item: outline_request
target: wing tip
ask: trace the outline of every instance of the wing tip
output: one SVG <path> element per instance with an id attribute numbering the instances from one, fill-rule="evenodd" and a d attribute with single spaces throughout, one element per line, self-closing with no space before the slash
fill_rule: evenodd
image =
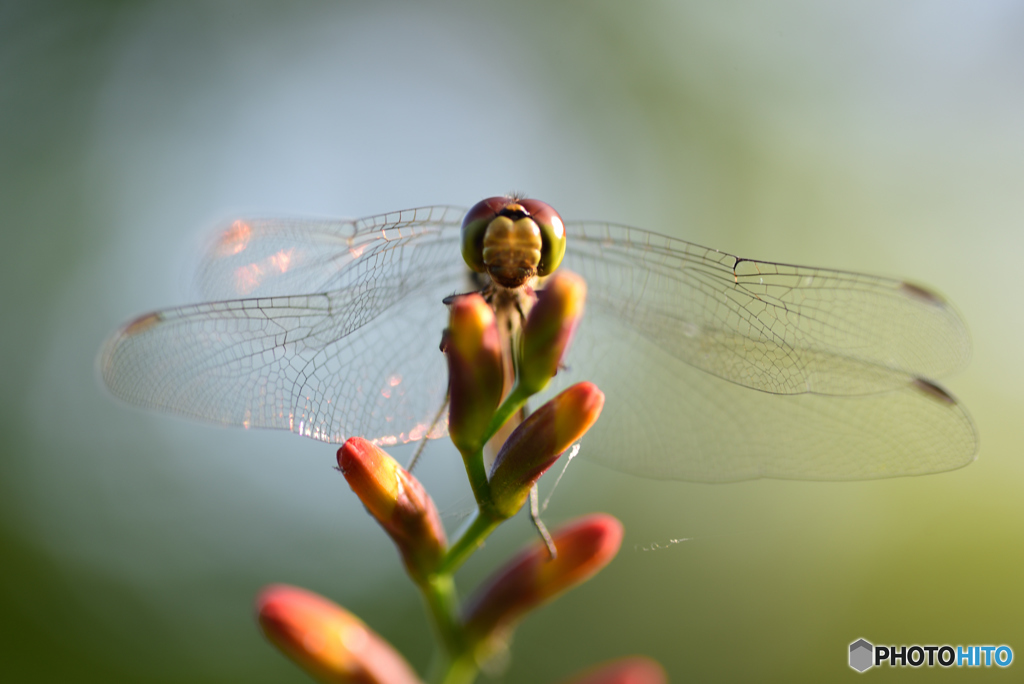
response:
<path id="1" fill-rule="evenodd" d="M 959 403 L 956 398 L 941 386 L 923 377 L 915 377 L 910 383 L 911 387 L 921 393 L 943 404 L 951 406 L 955 406 Z"/>
<path id="2" fill-rule="evenodd" d="M 908 281 L 900 281 L 899 286 L 899 291 L 906 296 L 919 301 L 936 306 L 943 307 L 947 306 L 948 302 L 944 297 L 935 291 L 925 286 Z"/>

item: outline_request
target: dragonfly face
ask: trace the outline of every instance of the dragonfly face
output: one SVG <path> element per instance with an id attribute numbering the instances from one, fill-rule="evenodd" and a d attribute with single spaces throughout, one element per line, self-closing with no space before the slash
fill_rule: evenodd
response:
<path id="1" fill-rule="evenodd" d="M 510 289 L 519 288 L 537 276 L 544 277 L 551 274 L 561 263 L 566 245 L 564 225 L 560 216 L 550 205 L 540 201 L 513 197 L 492 197 L 477 203 L 467 212 L 462 225 L 462 254 L 468 266 L 476 272 L 486 272 L 497 285 Z"/>
<path id="2" fill-rule="evenodd" d="M 974 459 L 978 441 L 971 419 L 958 401 L 933 381 L 967 365 L 970 340 L 959 314 L 944 298 L 916 284 L 856 273 L 747 259 L 636 228 L 602 223 L 563 222 L 546 203 L 520 198 L 490 198 L 471 208 L 427 207 L 349 221 L 275 219 L 238 221 L 218 235 L 201 265 L 198 282 L 209 302 L 148 313 L 123 327 L 104 346 L 98 364 L 112 394 L 130 403 L 224 424 L 285 429 L 331 443 L 358 435 L 388 445 L 444 435 L 444 423 L 430 431 L 447 386 L 445 362 L 437 347 L 447 316 L 444 299 L 466 289 L 467 264 L 510 296 L 561 266 L 582 276 L 587 284 L 587 309 L 565 363 L 548 392 L 584 379 L 596 383 L 607 396 L 604 413 L 587 438 L 580 455 L 616 469 L 646 477 L 718 482 L 764 477 L 807 479 L 860 479 L 928 473 L 960 467 Z"/>

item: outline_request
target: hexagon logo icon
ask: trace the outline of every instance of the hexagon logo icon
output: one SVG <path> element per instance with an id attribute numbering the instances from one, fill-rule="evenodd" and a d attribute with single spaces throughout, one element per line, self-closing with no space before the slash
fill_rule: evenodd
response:
<path id="1" fill-rule="evenodd" d="M 873 645 L 863 639 L 859 639 L 849 645 L 849 666 L 859 672 L 863 672 L 873 666 Z"/>

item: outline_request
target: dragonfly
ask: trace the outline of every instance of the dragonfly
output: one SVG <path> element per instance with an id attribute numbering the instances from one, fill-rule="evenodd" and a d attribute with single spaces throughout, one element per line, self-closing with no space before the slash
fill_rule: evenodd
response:
<path id="1" fill-rule="evenodd" d="M 587 435 L 580 455 L 615 470 L 650 478 L 716 483 L 752 479 L 860 480 L 941 472 L 965 466 L 976 458 L 979 438 L 964 406 L 935 381 L 965 367 L 970 357 L 970 337 L 958 310 L 934 290 L 911 282 L 853 272 L 747 259 L 642 229 L 601 222 L 565 222 L 545 203 L 511 197 L 486 199 L 470 210 L 448 206 L 423 207 L 352 220 L 250 219 L 233 221 L 213 238 L 201 262 L 196 281 L 207 302 L 150 312 L 127 323 L 105 343 L 97 363 L 110 392 L 127 403 L 226 425 L 281 429 L 333 444 L 357 435 L 390 446 L 446 435 L 446 422 L 436 419 L 446 400 L 447 371 L 438 343 L 447 320 L 446 299 L 469 290 L 506 287 L 467 266 L 464 221 L 515 204 L 514 219 L 539 215 L 566 240 L 560 267 L 581 274 L 588 286 L 586 312 L 549 394 L 583 379 L 596 383 L 607 396 L 602 417 Z M 525 282 L 542 288 L 544 272 Z"/>

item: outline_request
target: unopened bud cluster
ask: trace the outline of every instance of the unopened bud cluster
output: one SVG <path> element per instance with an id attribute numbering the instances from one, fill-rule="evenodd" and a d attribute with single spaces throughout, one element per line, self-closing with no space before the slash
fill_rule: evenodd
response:
<path id="1" fill-rule="evenodd" d="M 553 559 L 546 544 L 536 541 L 492 576 L 460 607 L 454 588 L 453 572 L 495 526 L 520 510 L 540 476 L 596 422 L 604 405 L 604 394 L 588 381 L 573 385 L 525 417 L 525 400 L 546 387 L 559 368 L 582 314 L 586 288 L 580 277 L 563 273 L 552 276 L 543 292 L 534 293 L 525 287 L 520 311 L 528 312 L 510 335 L 502 335 L 493 305 L 479 294 L 459 296 L 451 302 L 449 324 L 441 344 L 449 366 L 449 435 L 462 455 L 478 506 L 477 514 L 450 546 L 435 505 L 421 484 L 389 455 L 368 440 L 353 436 L 337 452 L 338 467 L 367 510 L 395 543 L 407 571 L 422 592 L 444 649 L 448 681 L 471 682 L 482 664 L 506 647 L 516 625 L 532 610 L 591 577 L 613 559 L 622 541 L 622 525 L 610 516 L 595 513 L 560 527 L 551 535 L 558 554 Z M 268 639 L 319 681 L 376 684 L 406 684 L 420 681 L 409 665 L 390 645 L 349 612 L 322 597 L 294 587 L 276 585 L 265 589 L 257 601 L 258 620 Z M 575 684 L 664 683 L 664 674 L 655 662 L 633 658 L 610 663 L 580 675 Z M 506 424 L 517 425 L 499 449 L 490 469 L 484 468 L 484 448 Z"/>
<path id="2" fill-rule="evenodd" d="M 598 419 L 605 396 L 591 383 L 581 383 L 562 392 L 519 424 L 501 448 L 489 472 L 485 469 L 483 447 L 511 418 L 519 419 L 528 398 L 545 388 L 557 372 L 583 314 L 586 291 L 584 281 L 574 274 L 562 272 L 551 277 L 542 292 L 530 293 L 529 312 L 516 335 L 503 346 L 493 308 L 477 293 L 456 298 L 451 307 L 450 319 L 442 347 L 449 362 L 449 431 L 462 456 L 480 509 L 503 519 L 515 514 L 521 508 L 538 478 Z M 514 378 L 506 377 L 509 366 L 514 367 Z"/>

